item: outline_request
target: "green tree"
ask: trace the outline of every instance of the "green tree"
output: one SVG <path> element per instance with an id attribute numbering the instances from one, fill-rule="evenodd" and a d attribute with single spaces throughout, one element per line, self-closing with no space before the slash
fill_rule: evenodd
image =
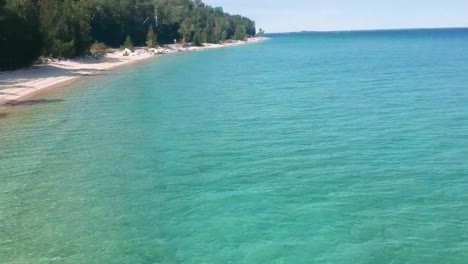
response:
<path id="1" fill-rule="evenodd" d="M 123 45 L 123 48 L 126 48 L 132 51 L 134 50 L 134 45 L 132 40 L 130 36 L 128 34 Z"/>
<path id="2" fill-rule="evenodd" d="M 193 35 L 195 31 L 195 26 L 192 20 L 193 19 L 189 17 L 185 19 L 184 20 L 181 24 L 179 30 L 178 28 L 178 33 L 180 34 L 184 41 L 189 42 L 191 42 L 193 38 Z"/>
<path id="3" fill-rule="evenodd" d="M 0 0 L 0 70 L 11 70 L 30 65 L 39 57 L 42 47 L 42 37 L 39 28 L 38 14 L 37 5 L 30 1 L 26 1 Z"/>
<path id="4" fill-rule="evenodd" d="M 196 46 L 203 46 L 203 35 L 202 31 L 198 29 L 198 30 L 195 31 L 193 39 L 193 45 Z"/>
<path id="5" fill-rule="evenodd" d="M 150 27 L 147 34 L 147 46 L 150 48 L 154 48 L 156 46 L 157 42 L 157 38 L 152 26 L 150 26 Z"/>
<path id="6" fill-rule="evenodd" d="M 44 38 L 45 45 L 44 54 L 61 57 L 73 57 L 85 54 L 93 42 L 90 34 L 91 32 L 90 22 L 92 15 L 92 0 L 86 0 L 78 1 L 72 0 L 49 0 L 45 1 L 40 1 L 40 17 L 39 17 L 41 28 Z"/>
<path id="7" fill-rule="evenodd" d="M 237 25 L 235 32 L 234 37 L 236 40 L 245 40 L 247 36 L 246 34 L 246 30 L 245 26 L 241 25 Z"/>
<path id="8" fill-rule="evenodd" d="M 265 33 L 265 32 L 261 27 L 256 35 L 258 37 L 264 37 Z"/>

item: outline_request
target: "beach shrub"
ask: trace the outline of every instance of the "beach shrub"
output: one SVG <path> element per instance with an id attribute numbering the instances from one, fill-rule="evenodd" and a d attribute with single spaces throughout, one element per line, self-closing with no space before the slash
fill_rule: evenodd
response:
<path id="1" fill-rule="evenodd" d="M 90 49 L 90 53 L 93 55 L 98 56 L 102 56 L 106 55 L 107 51 L 107 47 L 104 43 L 95 41 L 96 42 L 91 45 Z"/>

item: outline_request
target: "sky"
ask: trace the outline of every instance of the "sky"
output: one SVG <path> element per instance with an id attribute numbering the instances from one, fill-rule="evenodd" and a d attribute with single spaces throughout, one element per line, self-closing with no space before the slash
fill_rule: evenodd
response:
<path id="1" fill-rule="evenodd" d="M 316 31 L 353 30 L 384 29 L 419 28 L 462 27 L 468 27 L 468 0 L 203 0 L 210 5 L 223 7 L 224 11 L 234 14 L 240 14 L 256 20 L 257 28 L 264 28 L 267 33 L 284 32 L 292 32 L 305 30 Z"/>

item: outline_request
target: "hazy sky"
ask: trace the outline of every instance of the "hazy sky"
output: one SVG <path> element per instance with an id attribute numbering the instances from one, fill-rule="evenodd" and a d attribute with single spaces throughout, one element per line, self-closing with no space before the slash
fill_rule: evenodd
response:
<path id="1" fill-rule="evenodd" d="M 338 30 L 371 29 L 415 28 L 446 27 L 468 27 L 468 0 L 205 0 L 204 2 L 214 6 L 222 6 L 226 12 L 241 14 L 254 19 L 257 23 L 257 27 L 262 27 L 268 32 L 286 32 L 306 30 Z"/>

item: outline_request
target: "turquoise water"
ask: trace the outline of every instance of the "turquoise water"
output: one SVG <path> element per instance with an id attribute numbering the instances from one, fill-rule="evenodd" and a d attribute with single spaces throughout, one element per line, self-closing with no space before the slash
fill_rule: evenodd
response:
<path id="1" fill-rule="evenodd" d="M 231 48 L 166 56 L 78 82 L 69 88 L 53 91 L 24 107 L 16 105 L 12 113 L 0 120 L 0 263 L 468 263 L 468 30 L 429 30 L 422 31 L 356 32 L 274 35 L 266 42 Z"/>

